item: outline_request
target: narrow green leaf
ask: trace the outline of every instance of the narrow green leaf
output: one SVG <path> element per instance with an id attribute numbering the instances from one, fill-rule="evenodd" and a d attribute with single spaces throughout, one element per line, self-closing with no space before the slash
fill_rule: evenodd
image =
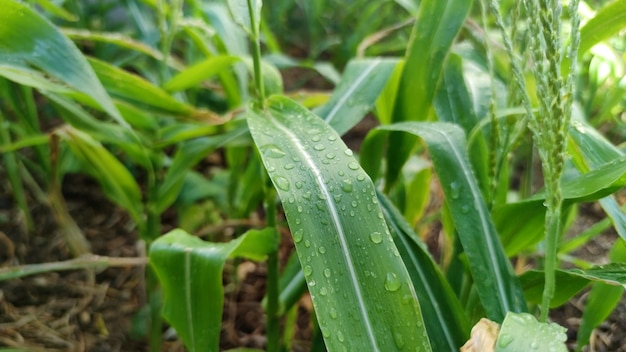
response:
<path id="1" fill-rule="evenodd" d="M 67 21 L 77 21 L 78 18 L 73 14 L 69 12 L 62 7 L 54 3 L 50 0 L 36 0 L 37 4 L 38 4 L 44 9 L 51 14 Z"/>
<path id="2" fill-rule="evenodd" d="M 543 351 L 566 352 L 567 348 L 565 344 L 567 337 L 565 328 L 555 323 L 546 323 L 540 322 L 532 315 L 525 313 L 518 314 L 514 313 L 509 313 L 502 324 L 495 348 L 495 352 L 524 352 L 538 350 Z"/>
<path id="3" fill-rule="evenodd" d="M 108 63 L 92 58 L 88 58 L 88 61 L 93 68 L 96 74 L 104 86 L 110 94 L 121 99 L 132 102 L 141 104 L 146 107 L 170 113 L 184 115 L 191 115 L 195 110 L 192 106 L 179 102 L 166 92 L 141 77 L 123 70 Z"/>
<path id="4" fill-rule="evenodd" d="M 466 135 L 469 136 L 479 122 L 474 109 L 471 95 L 467 88 L 463 70 L 463 62 L 461 56 L 454 54 L 450 54 L 443 69 L 442 80 L 437 90 L 434 102 L 434 105 L 437 115 L 439 121 L 450 122 L 454 123 L 462 127 Z M 473 143 L 469 145 L 470 150 L 469 154 L 472 165 L 484 195 L 489 193 L 490 187 L 487 156 L 489 155 L 487 148 L 487 144 L 481 130 L 477 130 Z"/>
<path id="5" fill-rule="evenodd" d="M 69 38 L 75 41 L 86 41 L 107 43 L 115 45 L 121 48 L 129 49 L 138 52 L 142 53 L 159 61 L 163 61 L 163 56 L 161 52 L 144 43 L 118 32 L 111 33 L 103 32 L 96 32 L 84 29 L 68 28 L 62 28 L 61 32 Z M 182 65 L 175 60 L 177 59 L 169 57 L 168 64 L 173 67 L 180 70 Z"/>
<path id="6" fill-rule="evenodd" d="M 416 291 L 424 319 L 428 323 L 426 327 L 433 351 L 457 351 L 469 337 L 469 322 L 459 301 L 423 243 L 419 241 L 417 236 L 409 225 L 398 211 L 382 193 L 378 193 L 378 198 L 394 241 L 406 266 Z"/>
<path id="7" fill-rule="evenodd" d="M 185 69 L 173 77 L 163 85 L 163 89 L 172 92 L 184 90 L 198 85 L 203 81 L 208 79 L 222 72 L 235 63 L 241 60 L 239 57 L 227 55 L 221 55 L 217 56 L 211 57 Z"/>
<path id="8" fill-rule="evenodd" d="M 406 348 L 422 351 L 431 351 L 418 303 L 408 274 L 386 226 L 373 185 L 336 132 L 320 118 L 286 97 L 275 96 L 267 99 L 265 111 L 248 111 L 247 118 L 250 130 L 283 205 L 327 348 L 331 351 L 339 350 L 390 351 Z"/>
<path id="9" fill-rule="evenodd" d="M 105 194 L 117 204 L 127 210 L 135 222 L 140 223 L 143 221 L 141 216 L 143 207 L 141 201 L 142 197 L 140 189 L 133 176 L 124 165 L 99 143 L 86 134 L 68 127 L 57 132 L 70 147 L 73 152 L 83 164 L 84 170 L 90 174 L 99 181 Z"/>
<path id="10" fill-rule="evenodd" d="M 596 13 L 596 15 L 583 26 L 580 33 L 579 57 L 583 55 L 596 44 L 613 36 L 619 33 L 622 29 L 626 27 L 626 0 L 614 0 L 606 6 Z"/>
<path id="11" fill-rule="evenodd" d="M 321 107 L 313 111 L 322 118 L 336 130 L 339 135 L 343 135 L 355 125 L 374 107 L 376 100 L 384 88 L 398 62 L 397 60 L 376 58 L 377 59 L 356 59 L 349 62 L 344 72 L 341 80 L 339 84 L 335 89 L 328 103 Z"/>
<path id="12" fill-rule="evenodd" d="M 582 172 L 587 172 L 619 158 L 625 154 L 622 151 L 613 145 L 595 129 L 589 125 L 581 121 L 573 121 L 569 136 L 570 135 L 571 141 L 568 145 L 569 152 L 573 155 L 573 161 L 577 168 Z M 621 238 L 626 239 L 626 214 L 620 207 L 613 196 L 609 196 L 600 200 L 600 204 L 607 214 Z"/>
<path id="13" fill-rule="evenodd" d="M 615 308 L 623 296 L 626 285 L 625 281 L 621 280 L 621 286 L 617 286 L 603 282 L 597 282 L 593 285 L 586 303 L 577 337 L 577 343 L 579 347 L 586 345 L 589 341 L 592 331 L 604 321 L 611 313 Z M 613 246 L 609 254 L 609 259 L 614 262 L 621 262 L 622 271 L 626 268 L 626 251 L 626 240 L 617 240 Z M 622 278 L 625 274 L 621 272 Z M 613 274 L 611 279 L 615 279 Z"/>
<path id="14" fill-rule="evenodd" d="M 594 281 L 598 281 L 613 285 L 619 285 L 626 288 L 626 263 L 611 263 L 605 265 L 597 266 L 587 269 L 570 269 L 566 271 L 572 274 L 580 276 Z"/>
<path id="15" fill-rule="evenodd" d="M 395 104 L 393 118 L 393 122 L 408 121 L 423 121 L 429 119 L 432 111 L 432 105 L 446 57 L 453 42 L 465 21 L 472 4 L 471 0 L 444 1 L 436 0 L 423 0 L 420 4 L 417 20 L 413 29 L 408 49 Z M 415 143 L 415 137 L 400 134 L 393 137 L 394 142 L 390 147 L 387 155 L 388 163 L 386 179 L 388 186 L 392 186 L 395 182 Z"/>
<path id="16" fill-rule="evenodd" d="M 420 120 L 428 118 L 445 59 L 451 46 L 467 17 L 472 4 L 472 0 L 460 0 L 452 2 L 433 0 L 422 0 L 420 8 L 406 55 L 406 60 L 398 94 L 394 116 L 394 121 Z"/>
<path id="17" fill-rule="evenodd" d="M 178 229 L 172 231 L 152 242 L 149 252 L 150 262 L 156 273 L 163 288 L 165 299 L 163 309 L 163 316 L 175 328 L 178 335 L 190 351 L 218 351 L 223 304 L 223 294 L 222 271 L 227 258 L 242 257 L 258 261 L 264 259 L 267 254 L 276 250 L 279 236 L 274 228 L 261 230 L 251 230 L 228 243 L 209 243 Z"/>
<path id="18" fill-rule="evenodd" d="M 58 30 L 54 25 L 27 6 L 12 0 L 0 0 L 0 53 L 0 63 L 5 64 L 19 65 L 24 67 L 33 66 L 60 80 L 79 91 L 92 97 L 100 106 L 123 126 L 127 125 L 86 60 L 73 43 Z"/>
<path id="19" fill-rule="evenodd" d="M 364 166 L 372 167 L 366 169 L 376 175 L 378 164 L 371 161 L 379 159 L 382 153 L 380 146 L 380 134 L 392 131 L 402 131 L 423 138 L 427 145 L 438 177 L 443 189 L 460 240 L 468 259 L 470 270 L 475 280 L 479 297 L 490 319 L 502 322 L 507 312 L 524 312 L 526 308 L 522 290 L 502 247 L 492 219 L 473 174 L 465 147 L 465 136 L 459 126 L 448 123 L 406 122 L 385 126 L 381 126 L 371 132 L 364 142 L 361 153 Z"/>
<path id="20" fill-rule="evenodd" d="M 237 129 L 222 134 L 217 136 L 210 136 L 199 138 L 183 143 L 177 151 L 163 181 L 158 188 L 159 196 L 155 206 L 158 212 L 162 212 L 170 205 L 174 202 L 182 187 L 186 176 L 190 169 L 206 156 L 211 151 L 222 146 L 241 135 L 244 131 Z"/>

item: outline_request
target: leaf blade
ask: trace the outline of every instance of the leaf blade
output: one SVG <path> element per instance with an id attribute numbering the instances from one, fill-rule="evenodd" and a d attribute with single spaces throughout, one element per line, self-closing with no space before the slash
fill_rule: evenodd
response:
<path id="1" fill-rule="evenodd" d="M 268 99 L 266 111 L 248 111 L 247 118 L 251 133 L 282 202 L 326 343 L 329 349 L 399 350 L 407 344 L 425 352 L 430 350 L 419 307 L 410 284 L 410 279 L 389 234 L 376 199 L 373 185 L 334 130 L 318 117 L 287 98 L 275 96 Z"/>

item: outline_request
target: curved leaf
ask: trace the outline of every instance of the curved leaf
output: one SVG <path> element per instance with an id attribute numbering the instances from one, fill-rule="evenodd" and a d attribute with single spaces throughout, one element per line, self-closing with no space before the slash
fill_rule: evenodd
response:
<path id="1" fill-rule="evenodd" d="M 51 23 L 24 4 L 9 0 L 0 0 L 0 53 L 0 63 L 5 64 L 18 65 L 24 67 L 33 66 L 60 80 L 79 91 L 92 97 L 102 108 L 122 125 L 127 126 L 126 122 L 122 117 L 84 57 L 71 40 L 66 37 Z"/>
<path id="2" fill-rule="evenodd" d="M 324 339 L 329 350 L 391 351 L 406 348 L 422 351 L 431 351 L 420 310 L 409 276 L 386 226 L 372 183 L 335 131 L 321 119 L 296 103 L 284 97 L 276 96 L 267 99 L 265 111 L 248 110 L 247 117 L 249 127 L 267 170 L 281 199 L 314 305 Z"/>
<path id="3" fill-rule="evenodd" d="M 428 323 L 426 327 L 433 351 L 457 351 L 467 339 L 469 335 L 469 322 L 459 301 L 423 243 L 418 242 L 416 234 L 398 211 L 382 193 L 378 193 L 379 200 L 393 239 L 396 244 L 406 266 L 416 291 L 424 319 Z"/>
<path id="4" fill-rule="evenodd" d="M 579 57 L 584 54 L 596 44 L 613 36 L 620 32 L 624 28 L 626 27 L 626 0 L 615 0 L 603 8 L 589 21 L 581 28 L 580 34 Z"/>
<path id="5" fill-rule="evenodd" d="M 179 229 L 174 230 L 154 241 L 150 247 L 149 256 L 151 264 L 163 288 L 165 297 L 163 311 L 164 318 L 175 328 L 178 335 L 190 351 L 218 351 L 223 304 L 223 294 L 222 271 L 227 258 L 242 257 L 258 261 L 264 259 L 267 254 L 276 250 L 279 236 L 274 228 L 268 228 L 263 230 L 251 230 L 228 243 L 212 243 L 206 242 Z"/>
<path id="6" fill-rule="evenodd" d="M 343 74 L 341 81 L 334 91 L 328 103 L 321 107 L 313 111 L 322 118 L 336 130 L 339 135 L 343 135 L 364 117 L 366 113 L 374 107 L 376 100 L 384 88 L 399 60 L 375 58 L 377 59 L 358 59 L 350 61 Z"/>
<path id="7" fill-rule="evenodd" d="M 508 311 L 522 312 L 527 310 L 520 285 L 504 252 L 490 214 L 481 193 L 472 171 L 465 147 L 465 137 L 462 130 L 456 125 L 448 123 L 406 122 L 379 127 L 368 135 L 362 147 L 362 162 L 373 175 L 377 174 L 382 152 L 378 138 L 391 131 L 403 131 L 423 138 L 427 145 L 437 174 L 443 189 L 459 238 L 469 262 L 469 267 L 477 287 L 478 294 L 489 318 L 496 321 L 502 321 Z"/>
<path id="8" fill-rule="evenodd" d="M 472 4 L 471 0 L 442 1 L 438 0 L 422 0 L 407 52 L 403 71 L 395 103 L 393 117 L 393 122 L 408 121 L 423 121 L 429 119 L 432 111 L 433 102 L 445 60 L 451 46 L 467 17 Z M 390 146 L 388 154 L 388 165 L 386 179 L 388 187 L 394 184 L 415 143 L 415 137 L 401 134 L 394 136 L 395 143 Z"/>

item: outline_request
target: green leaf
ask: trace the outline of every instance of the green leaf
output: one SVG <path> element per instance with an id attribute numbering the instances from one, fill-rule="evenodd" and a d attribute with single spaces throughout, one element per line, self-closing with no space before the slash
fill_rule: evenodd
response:
<path id="1" fill-rule="evenodd" d="M 179 102 L 159 87 L 154 85 L 141 77 L 123 70 L 108 63 L 92 58 L 88 58 L 89 63 L 93 68 L 101 82 L 110 94 L 121 99 L 141 105 L 159 111 L 187 116 L 192 114 L 195 110 L 192 106 Z"/>
<path id="2" fill-rule="evenodd" d="M 406 58 L 394 108 L 393 121 L 421 121 L 429 119 L 432 111 L 432 104 L 445 60 L 451 46 L 466 19 L 472 4 L 471 0 L 444 1 L 434 0 L 423 0 L 420 4 L 420 8 L 406 55 Z M 395 142 L 390 147 L 388 153 L 388 164 L 386 180 L 389 186 L 394 184 L 415 143 L 415 137 L 400 134 L 393 137 Z"/>
<path id="3" fill-rule="evenodd" d="M 335 131 L 321 119 L 296 103 L 284 97 L 275 96 L 267 99 L 265 111 L 248 110 L 247 117 L 249 127 L 267 170 L 281 199 L 312 299 L 324 339 L 329 350 L 399 350 L 406 346 L 419 351 L 430 351 L 430 345 L 410 278 L 389 233 L 379 206 L 374 186 Z"/>
<path id="4" fill-rule="evenodd" d="M 140 189 L 133 176 L 122 163 L 98 142 L 85 133 L 67 127 L 57 132 L 70 147 L 73 152 L 83 164 L 84 170 L 90 174 L 99 181 L 105 194 L 117 204 L 127 210 L 135 222 L 139 224 L 143 222 L 142 215 L 142 197 Z"/>
<path id="5" fill-rule="evenodd" d="M 376 58 L 377 59 L 356 59 L 349 62 L 346 68 L 339 84 L 335 89 L 328 103 L 321 107 L 313 111 L 322 118 L 336 130 L 339 135 L 343 135 L 355 125 L 374 107 L 376 100 L 384 88 L 398 62 L 397 60 Z"/>
<path id="6" fill-rule="evenodd" d="M 509 313 L 502 324 L 495 348 L 495 352 L 524 352 L 538 350 L 543 351 L 566 352 L 567 348 L 565 344 L 567 337 L 565 328 L 555 323 L 546 323 L 540 322 L 532 315 L 525 313 L 518 314 L 514 313 Z"/>
<path id="7" fill-rule="evenodd" d="M 226 260 L 237 256 L 259 261 L 264 259 L 267 254 L 277 249 L 279 235 L 274 228 L 269 228 L 262 230 L 251 230 L 228 243 L 209 243 L 178 229 L 170 232 L 154 241 L 150 247 L 149 254 L 150 262 L 163 288 L 165 299 L 163 309 L 163 316 L 176 330 L 178 335 L 190 351 L 218 351 L 223 304 L 223 294 L 222 271 Z"/>
<path id="8" fill-rule="evenodd" d="M 172 78 L 163 85 L 163 89 L 172 92 L 184 90 L 198 85 L 203 81 L 219 74 L 235 63 L 240 61 L 239 57 L 227 55 L 219 55 L 217 56 L 211 57 L 199 62 L 196 64 L 185 69 Z"/>
<path id="9" fill-rule="evenodd" d="M 551 308 L 559 307 L 567 302 L 581 290 L 589 284 L 590 280 L 558 269 L 555 273 L 556 277 L 556 286 L 554 296 L 550 303 Z M 543 291 L 545 283 L 545 272 L 537 270 L 530 270 L 520 276 L 520 282 L 524 290 L 525 297 L 529 303 L 536 304 L 540 304 L 542 300 Z"/>
<path id="10" fill-rule="evenodd" d="M 626 27 L 626 0 L 615 0 L 603 8 L 590 20 L 581 28 L 580 36 L 579 57 L 583 55 L 596 44 L 613 36 L 619 33 L 622 29 Z"/>
<path id="11" fill-rule="evenodd" d="M 426 326 L 432 349 L 436 351 L 456 351 L 462 346 L 469 336 L 469 324 L 463 308 L 423 243 L 419 241 L 417 236 L 409 225 L 398 211 L 382 193 L 378 193 L 379 200 L 393 239 L 407 268 L 415 289 L 424 319 L 428 323 Z"/>
<path id="12" fill-rule="evenodd" d="M 622 286 L 617 286 L 603 282 L 597 282 L 593 285 L 586 303 L 577 337 L 577 343 L 579 347 L 586 345 L 589 341 L 593 329 L 600 325 L 612 312 L 622 298 L 626 284 L 622 279 L 621 281 Z M 620 262 L 623 270 L 626 262 L 626 241 L 622 240 L 617 240 L 613 246 L 609 254 L 609 259 L 614 262 Z M 623 278 L 624 274 L 622 271 L 621 275 Z M 612 274 L 612 279 L 616 279 Z"/>
<path id="13" fill-rule="evenodd" d="M 261 19 L 262 0 L 228 0 L 227 2 L 232 15 L 236 23 L 249 33 L 256 35 L 258 36 Z M 248 8 L 250 4 L 251 8 Z"/>
<path id="14" fill-rule="evenodd" d="M 158 188 L 158 199 L 155 204 L 156 208 L 159 213 L 163 211 L 176 200 L 183 185 L 187 174 L 191 168 L 204 158 L 211 151 L 222 146 L 241 135 L 245 131 L 241 129 L 237 129 L 215 136 L 210 136 L 199 138 L 183 143 L 177 151 L 163 181 Z"/>
<path id="15" fill-rule="evenodd" d="M 381 126 L 371 132 L 363 143 L 361 152 L 363 166 L 373 175 L 377 175 L 382 151 L 380 142 L 381 134 L 391 131 L 402 131 L 423 138 L 427 145 L 438 177 L 443 189 L 460 240 L 468 259 L 470 271 L 475 280 L 479 297 L 490 319 L 502 322 L 507 311 L 522 312 L 526 310 L 523 294 L 520 285 L 504 252 L 490 214 L 474 177 L 465 146 L 465 136 L 459 126 L 448 123 L 406 122 L 385 126 Z"/>
<path id="16" fill-rule="evenodd" d="M 571 141 L 568 145 L 568 149 L 573 158 L 574 163 L 581 172 L 587 172 L 600 166 L 622 157 L 624 153 L 612 144 L 594 128 L 581 121 L 573 121 L 569 136 L 570 135 Z M 613 196 L 609 196 L 600 200 L 600 204 L 607 214 L 621 238 L 626 239 L 626 216 Z"/>
<path id="17" fill-rule="evenodd" d="M 74 44 L 57 29 L 54 25 L 27 6 L 12 0 L 0 0 L 0 53 L 0 64 L 8 64 L 25 67 L 32 66 L 67 84 L 75 89 L 92 97 L 100 106 L 123 126 L 127 125 L 86 60 Z"/>

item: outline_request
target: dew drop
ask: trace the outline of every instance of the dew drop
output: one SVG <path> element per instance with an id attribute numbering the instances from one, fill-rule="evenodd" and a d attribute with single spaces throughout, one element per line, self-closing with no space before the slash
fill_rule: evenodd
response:
<path id="1" fill-rule="evenodd" d="M 322 144 L 316 144 L 314 147 L 315 150 L 317 151 L 321 151 L 325 149 L 325 146 Z"/>
<path id="2" fill-rule="evenodd" d="M 351 206 L 355 208 L 359 205 L 358 204 L 357 202 L 353 200 L 351 203 Z"/>
<path id="3" fill-rule="evenodd" d="M 337 156 L 333 153 L 327 153 L 326 156 L 327 159 L 331 159 L 331 160 L 335 158 Z"/>
<path id="4" fill-rule="evenodd" d="M 339 330 L 337 332 L 337 337 L 340 342 L 344 342 L 345 341 L 345 337 L 343 333 Z"/>
<path id="5" fill-rule="evenodd" d="M 312 193 L 311 191 L 307 191 L 302 195 L 305 199 L 309 200 L 311 199 Z"/>
<path id="6" fill-rule="evenodd" d="M 399 290 L 402 285 L 401 281 L 400 281 L 395 273 L 388 272 L 386 276 L 384 286 L 385 290 L 392 292 Z"/>
<path id="7" fill-rule="evenodd" d="M 301 181 L 297 181 L 295 184 L 295 186 L 297 189 L 301 189 L 303 185 Z"/>
<path id="8" fill-rule="evenodd" d="M 357 170 L 359 169 L 359 165 L 358 163 L 353 161 L 348 164 L 348 167 L 353 170 Z"/>
<path id="9" fill-rule="evenodd" d="M 327 250 L 326 247 L 322 246 L 321 245 L 318 249 L 319 253 L 321 254 L 325 254 Z"/>
<path id="10" fill-rule="evenodd" d="M 459 184 L 455 182 L 452 182 L 450 185 L 452 199 L 458 199 L 460 195 L 460 188 L 461 188 Z"/>
<path id="11" fill-rule="evenodd" d="M 262 148 L 262 152 L 265 156 L 276 159 L 283 158 L 286 154 L 278 145 L 274 144 L 268 144 Z"/>
<path id="12" fill-rule="evenodd" d="M 337 137 L 333 135 L 330 135 L 327 137 L 329 141 L 334 141 L 338 138 Z"/>
<path id="13" fill-rule="evenodd" d="M 309 248 L 311 245 L 310 241 L 309 240 L 305 240 L 304 243 L 305 247 Z"/>
<path id="14" fill-rule="evenodd" d="M 344 154 L 347 156 L 353 156 L 353 154 L 352 150 L 348 149 L 346 149 L 345 151 L 344 149 Z"/>
<path id="15" fill-rule="evenodd" d="M 330 335 L 330 330 L 326 327 L 321 327 L 320 329 L 322 333 L 322 334 L 325 338 L 329 338 L 331 334 Z"/>
<path id="16" fill-rule="evenodd" d="M 344 179 L 342 182 L 341 187 L 344 192 L 349 193 L 353 191 L 353 185 L 351 180 L 349 179 Z"/>
<path id="17" fill-rule="evenodd" d="M 365 179 L 365 175 L 361 174 L 357 175 L 357 180 L 360 181 L 364 181 Z"/>
<path id="18" fill-rule="evenodd" d="M 332 319 L 336 319 L 338 316 L 338 314 L 335 308 L 333 307 L 332 306 L 329 312 L 329 314 Z"/>
<path id="19" fill-rule="evenodd" d="M 298 243 L 301 242 L 304 236 L 304 231 L 303 229 L 299 229 L 295 231 L 292 236 L 293 236 L 293 238 L 294 242 Z"/>
<path id="20" fill-rule="evenodd" d="M 402 334 L 398 333 L 399 332 L 394 332 L 393 335 L 394 343 L 395 343 L 397 348 L 402 349 L 404 349 L 403 348 L 405 344 Z"/>
<path id="21" fill-rule="evenodd" d="M 299 205 L 298 204 L 297 209 L 298 213 L 302 213 L 303 211 L 303 207 Z"/>
<path id="22" fill-rule="evenodd" d="M 288 163 L 284 165 L 284 169 L 286 170 L 290 170 L 294 168 L 295 166 L 296 165 L 292 163 Z"/>
<path id="23" fill-rule="evenodd" d="M 372 232 L 369 237 L 372 242 L 377 244 L 382 242 L 383 238 L 382 234 L 379 232 Z"/>
<path id="24" fill-rule="evenodd" d="M 305 276 L 309 276 L 311 275 L 313 270 L 311 266 L 307 265 L 303 268 L 303 272 Z"/>
<path id="25" fill-rule="evenodd" d="M 289 180 L 284 177 L 280 176 L 277 176 L 275 179 L 276 186 L 280 189 L 284 191 L 289 191 L 290 187 L 290 184 Z"/>
<path id="26" fill-rule="evenodd" d="M 326 287 L 321 287 L 319 291 L 320 295 L 325 296 L 328 294 L 328 291 Z"/>
<path id="27" fill-rule="evenodd" d="M 461 206 L 461 211 L 463 214 L 467 214 L 469 212 L 470 208 L 470 206 L 466 204 Z"/>
<path id="28" fill-rule="evenodd" d="M 327 268 L 325 269 L 324 269 L 323 273 L 326 278 L 330 278 L 331 274 L 331 269 Z"/>
<path id="29" fill-rule="evenodd" d="M 499 346 L 504 348 L 510 345 L 513 340 L 513 338 L 511 335 L 507 334 L 503 334 L 499 336 L 498 340 L 498 344 Z"/>

